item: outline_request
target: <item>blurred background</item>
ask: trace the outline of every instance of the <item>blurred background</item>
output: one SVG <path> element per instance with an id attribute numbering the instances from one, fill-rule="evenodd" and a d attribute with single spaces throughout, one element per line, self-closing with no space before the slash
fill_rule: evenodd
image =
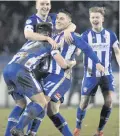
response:
<path id="1" fill-rule="evenodd" d="M 24 28 L 24 24 L 27 18 L 31 15 L 36 12 L 35 6 L 35 2 L 33 1 L 0 1 L 0 107 L 9 107 L 13 105 L 14 105 L 14 103 L 11 98 L 7 93 L 6 86 L 3 79 L 2 75 L 2 71 L 4 67 L 15 53 L 16 53 L 25 42 L 26 40 L 23 33 Z M 106 11 L 104 27 L 108 29 L 110 29 L 116 33 L 119 40 L 119 1 L 66 1 L 52 1 L 52 7 L 51 12 L 57 12 L 57 10 L 63 8 L 67 8 L 72 12 L 73 20 L 77 27 L 76 32 L 80 33 L 80 34 L 90 27 L 88 11 L 90 7 L 95 6 L 101 6 L 106 7 Z M 74 82 L 72 86 L 70 91 L 65 95 L 65 99 L 64 104 L 65 105 L 69 106 L 78 105 L 80 97 L 79 98 L 80 94 L 79 89 L 81 86 L 81 82 L 83 74 L 82 54 L 81 56 L 80 56 L 76 58 L 78 63 L 77 64 L 73 69 L 73 73 L 72 74 Z M 115 93 L 113 100 L 115 105 L 118 105 L 119 101 L 119 71 L 118 66 L 115 59 L 114 53 L 113 52 L 112 60 L 113 74 L 115 78 L 115 82 L 116 86 Z M 101 93 L 99 88 L 96 96 L 94 100 L 93 98 L 94 105 L 100 105 L 103 103 L 103 99 Z"/>

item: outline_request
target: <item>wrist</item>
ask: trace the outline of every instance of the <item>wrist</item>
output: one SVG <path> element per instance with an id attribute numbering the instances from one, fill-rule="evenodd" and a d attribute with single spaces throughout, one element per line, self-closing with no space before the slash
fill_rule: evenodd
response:
<path id="1" fill-rule="evenodd" d="M 48 41 L 49 41 L 50 37 L 46 36 L 45 35 L 45 40 Z"/>

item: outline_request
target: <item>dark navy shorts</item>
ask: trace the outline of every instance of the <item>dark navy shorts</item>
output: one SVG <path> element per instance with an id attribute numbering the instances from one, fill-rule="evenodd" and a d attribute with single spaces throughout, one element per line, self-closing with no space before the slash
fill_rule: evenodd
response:
<path id="1" fill-rule="evenodd" d="M 22 66 L 18 64 L 12 63 L 14 64 L 7 65 L 4 70 L 3 72 L 3 76 L 6 83 L 7 84 L 9 93 L 11 92 L 15 92 L 15 94 L 19 94 L 20 96 L 15 95 L 19 99 L 20 99 L 19 97 L 24 95 L 28 97 L 29 98 L 39 93 L 43 90 L 41 85 L 40 84 L 36 79 L 37 78 L 35 78 L 33 73 L 28 71 Z"/>
<path id="2" fill-rule="evenodd" d="M 44 91 L 45 95 L 49 96 L 52 100 L 52 101 L 56 102 L 62 99 L 63 99 L 64 94 L 70 89 L 70 87 L 71 81 L 68 79 L 64 77 L 62 77 L 56 74 L 49 74 L 44 80 Z"/>
<path id="3" fill-rule="evenodd" d="M 98 77 L 92 76 L 94 77 L 88 77 L 84 76 L 82 83 L 82 88 L 81 86 L 82 94 L 83 95 L 90 95 L 94 96 L 95 95 L 99 85 L 100 87 L 102 91 L 102 92 L 109 91 L 114 91 L 115 86 L 114 83 L 113 76 L 111 75 L 105 75 L 107 76 Z"/>

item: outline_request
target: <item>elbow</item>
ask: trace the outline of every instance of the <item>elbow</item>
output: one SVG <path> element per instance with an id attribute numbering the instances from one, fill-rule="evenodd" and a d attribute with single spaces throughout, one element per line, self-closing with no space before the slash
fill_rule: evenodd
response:
<path id="1" fill-rule="evenodd" d="M 25 38 L 29 40 L 31 40 L 31 33 L 26 31 L 24 33 Z"/>
<path id="2" fill-rule="evenodd" d="M 30 36 L 28 34 L 24 34 L 25 38 L 26 39 L 31 40 Z"/>
<path id="3" fill-rule="evenodd" d="M 25 39 L 29 39 L 28 35 L 24 35 L 25 37 Z"/>

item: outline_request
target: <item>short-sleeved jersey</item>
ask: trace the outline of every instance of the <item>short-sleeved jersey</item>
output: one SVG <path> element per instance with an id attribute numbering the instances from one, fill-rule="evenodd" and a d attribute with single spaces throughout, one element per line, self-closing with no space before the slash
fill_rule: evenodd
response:
<path id="1" fill-rule="evenodd" d="M 102 64 L 105 68 L 105 75 L 110 75 L 112 71 L 111 66 L 112 47 L 118 46 L 118 41 L 116 35 L 112 31 L 105 29 L 104 28 L 101 32 L 97 33 L 95 32 L 91 29 L 90 29 L 86 31 L 82 34 L 82 37 L 92 48 L 94 52 L 95 52 Z M 85 55 L 84 58 L 84 65 L 86 76 L 88 77 L 92 76 L 88 73 L 93 73 L 91 74 L 98 77 L 102 75 L 101 74 L 97 69 L 96 71 L 96 66 L 93 62 L 89 57 Z M 91 72 L 89 71 L 90 69 L 91 71 Z"/>
<path id="2" fill-rule="evenodd" d="M 39 19 L 41 18 L 39 17 L 35 14 L 34 14 L 31 16 L 26 20 L 24 30 L 29 30 L 35 32 L 36 32 L 36 24 L 43 22 L 45 21 L 41 20 L 43 19 Z M 54 35 L 55 31 L 55 26 L 56 14 L 52 13 L 51 12 L 48 16 L 46 21 L 45 22 L 47 22 L 51 23 L 52 24 L 53 32 Z"/>
<path id="3" fill-rule="evenodd" d="M 82 50 L 83 52 L 88 54 L 89 57 L 89 52 L 91 52 L 91 54 L 95 54 L 86 42 L 81 38 L 79 34 L 73 32 L 71 33 L 73 38 L 74 39 L 72 44 L 70 45 L 64 41 L 64 32 L 63 32 L 59 34 L 52 38 L 58 43 L 58 44 L 60 48 L 61 55 L 62 55 L 64 59 L 69 60 L 74 60 L 75 58 L 75 53 L 77 49 L 78 48 Z M 65 72 L 65 70 L 60 67 L 53 58 L 50 63 L 50 65 L 49 72 L 52 73 L 57 74 L 63 76 L 64 76 Z M 93 55 L 92 58 L 93 60 L 94 56 L 95 58 L 96 63 L 99 62 L 98 58 L 96 58 L 96 56 Z"/>
<path id="4" fill-rule="evenodd" d="M 53 52 L 49 43 L 47 42 L 38 42 L 32 41 L 30 42 L 26 42 L 23 46 L 18 52 L 16 55 L 14 55 L 12 59 L 8 64 L 15 63 L 17 63 L 21 65 L 26 69 L 30 71 L 31 71 L 37 67 L 37 65 L 39 65 L 41 60 L 45 57 L 49 56 L 52 52 Z"/>

